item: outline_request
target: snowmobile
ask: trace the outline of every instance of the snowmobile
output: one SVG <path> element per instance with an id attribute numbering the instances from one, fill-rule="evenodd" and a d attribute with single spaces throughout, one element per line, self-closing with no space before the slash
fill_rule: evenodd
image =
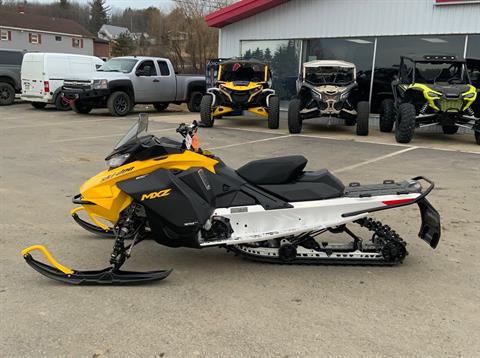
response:
<path id="1" fill-rule="evenodd" d="M 395 265 L 401 263 L 407 255 L 406 244 L 398 234 L 388 226 L 369 217 L 371 213 L 415 204 L 419 206 L 421 218 L 419 237 L 433 248 L 437 247 L 441 232 L 439 214 L 425 197 L 434 189 L 434 182 L 422 176 L 400 182 L 388 180 L 376 185 L 344 184 L 328 170 L 304 171 L 308 160 L 302 156 L 288 156 L 252 161 L 236 170 L 229 167 L 217 156 L 198 146 L 197 123 L 180 125 L 176 131 L 184 138 L 181 142 L 148 134 L 148 117 L 141 115 L 139 119 L 119 142 L 106 160 L 108 168 L 86 181 L 80 188 L 80 193 L 73 198 L 73 203 L 80 205 L 71 211 L 74 220 L 85 229 L 98 235 L 112 238 L 114 243 L 108 268 L 96 271 L 74 270 L 57 262 L 44 246 L 37 245 L 24 249 L 21 254 L 31 267 L 49 278 L 72 284 L 127 284 L 162 280 L 170 274 L 171 270 L 144 272 L 121 271 L 121 267 L 130 256 L 134 247 L 147 238 L 170 247 L 202 248 L 215 246 L 222 247 L 248 259 L 271 263 L 294 264 L 328 264 Z M 350 240 L 345 244 L 320 241 L 318 237 L 327 232 L 335 234 L 345 234 Z M 371 231 L 371 238 L 365 240 L 350 229 L 353 224 Z M 33 259 L 31 253 L 36 250 L 42 251 L 51 265 Z"/>

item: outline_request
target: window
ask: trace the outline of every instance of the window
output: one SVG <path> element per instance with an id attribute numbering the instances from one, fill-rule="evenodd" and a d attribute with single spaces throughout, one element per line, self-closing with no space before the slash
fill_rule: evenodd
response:
<path id="1" fill-rule="evenodd" d="M 468 42 L 467 51 L 468 67 L 471 80 L 473 85 L 480 89 L 480 35 L 469 35 Z M 479 100 L 477 98 L 476 103 L 478 104 Z"/>
<path id="2" fill-rule="evenodd" d="M 55 36 L 55 40 L 58 41 L 62 41 L 62 36 Z"/>
<path id="3" fill-rule="evenodd" d="M 77 48 L 83 48 L 83 39 L 76 38 L 72 38 L 72 47 Z"/>
<path id="4" fill-rule="evenodd" d="M 159 67 L 161 76 L 168 76 L 170 75 L 170 71 L 167 63 L 165 62 L 167 61 L 159 61 L 157 62 Z"/>
<path id="5" fill-rule="evenodd" d="M 1 30 L 0 33 L 0 40 L 3 41 L 11 41 L 11 31 L 5 30 Z"/>
<path id="6" fill-rule="evenodd" d="M 24 53 L 20 51 L 8 50 L 0 50 L 0 65 L 14 65 L 21 66 L 24 54 Z"/>
<path id="7" fill-rule="evenodd" d="M 39 44 L 43 43 L 41 42 L 42 38 L 41 39 L 41 34 L 35 33 L 29 33 L 29 43 L 35 44 Z"/>
<path id="8" fill-rule="evenodd" d="M 157 74 L 155 67 L 154 62 L 150 60 L 145 60 L 147 61 L 143 61 L 137 68 L 137 72 L 143 72 L 143 76 L 156 76 Z"/>

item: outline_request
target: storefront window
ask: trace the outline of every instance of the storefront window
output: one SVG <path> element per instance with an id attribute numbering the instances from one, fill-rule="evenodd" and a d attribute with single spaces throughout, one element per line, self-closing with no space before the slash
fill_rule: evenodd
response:
<path id="1" fill-rule="evenodd" d="M 377 112 L 381 101 L 385 98 L 391 97 L 391 83 L 395 75 L 397 75 L 400 62 L 400 55 L 419 54 L 449 54 L 463 57 L 465 42 L 465 35 L 459 35 L 439 36 L 435 35 L 423 35 L 419 36 L 407 36 L 377 37 L 377 45 L 374 80 L 372 95 L 372 112 Z"/>
<path id="2" fill-rule="evenodd" d="M 480 88 L 480 35 L 469 35 L 467 50 L 467 54 L 468 66 L 472 83 L 472 84 L 478 88 Z"/>
<path id="3" fill-rule="evenodd" d="M 356 65 L 357 77 L 357 81 L 359 85 L 361 100 L 368 100 L 369 96 L 371 72 L 374 49 L 374 38 L 333 38 L 331 39 L 315 39 L 307 40 L 306 62 L 318 60 L 341 60 L 350 62 Z"/>
<path id="4" fill-rule="evenodd" d="M 301 41 L 293 40 L 276 40 L 270 41 L 241 41 L 241 56 L 245 58 L 254 58 L 265 62 L 271 67 L 273 82 L 273 86 L 281 100 L 289 100 L 296 95 L 296 87 L 295 82 L 298 76 Z"/>

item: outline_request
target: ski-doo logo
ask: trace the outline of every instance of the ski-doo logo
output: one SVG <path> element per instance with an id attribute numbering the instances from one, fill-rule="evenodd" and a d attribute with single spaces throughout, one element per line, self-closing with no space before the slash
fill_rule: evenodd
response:
<path id="1" fill-rule="evenodd" d="M 171 189 L 166 189 L 156 192 L 152 192 L 147 194 L 143 194 L 141 198 L 141 201 L 159 198 L 168 196 L 169 194 L 170 196 Z"/>
<path id="2" fill-rule="evenodd" d="M 133 165 L 132 167 L 126 168 L 119 171 L 111 174 L 101 179 L 101 182 L 103 182 L 107 180 L 109 180 L 120 175 L 127 173 L 133 170 L 134 169 Z"/>

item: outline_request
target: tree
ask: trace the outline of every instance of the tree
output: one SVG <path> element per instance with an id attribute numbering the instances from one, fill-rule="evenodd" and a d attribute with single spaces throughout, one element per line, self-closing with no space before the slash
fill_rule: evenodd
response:
<path id="1" fill-rule="evenodd" d="M 105 0 L 94 0 L 89 3 L 90 7 L 90 30 L 96 34 L 103 24 L 108 23 L 108 13 L 111 9 L 106 5 Z"/>
<path id="2" fill-rule="evenodd" d="M 112 45 L 111 54 L 114 56 L 125 56 L 130 55 L 134 52 L 135 48 L 136 47 L 134 42 L 128 33 L 121 33 L 116 39 L 112 41 Z"/>

